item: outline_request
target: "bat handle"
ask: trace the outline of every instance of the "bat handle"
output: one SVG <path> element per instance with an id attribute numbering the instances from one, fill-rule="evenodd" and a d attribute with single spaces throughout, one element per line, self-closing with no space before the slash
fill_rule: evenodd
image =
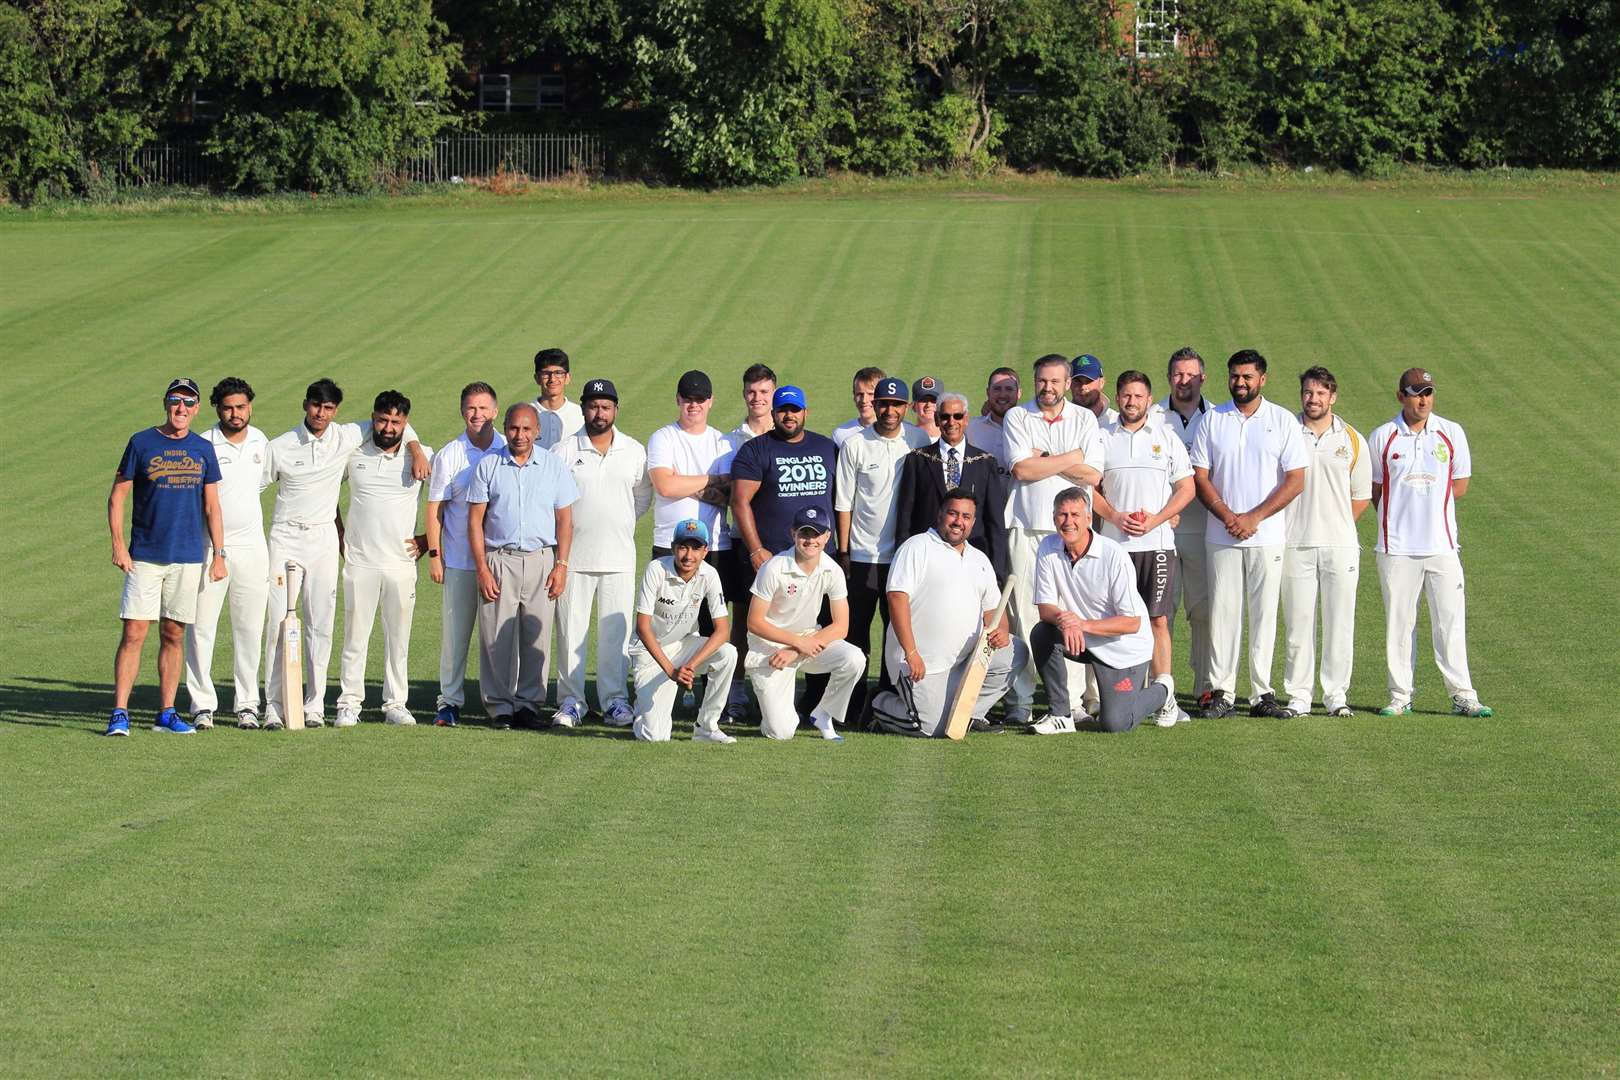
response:
<path id="1" fill-rule="evenodd" d="M 300 568 L 296 562 L 289 560 L 285 565 L 285 574 L 287 605 L 287 615 L 296 614 Z"/>

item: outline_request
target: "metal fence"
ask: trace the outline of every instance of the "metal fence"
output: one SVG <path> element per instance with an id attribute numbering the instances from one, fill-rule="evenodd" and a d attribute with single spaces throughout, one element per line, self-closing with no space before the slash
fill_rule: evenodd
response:
<path id="1" fill-rule="evenodd" d="M 600 140 L 594 135 L 476 135 L 444 137 L 434 140 L 427 152 L 383 165 L 379 171 L 399 181 L 409 183 L 447 183 L 459 179 L 483 179 L 502 171 L 521 173 L 534 180 L 552 180 L 576 173 L 599 175 L 606 164 Z M 160 186 L 206 187 L 224 180 L 224 169 L 220 162 L 203 154 L 200 142 L 179 142 L 149 145 L 124 154 L 116 166 L 115 182 L 122 186 Z"/>

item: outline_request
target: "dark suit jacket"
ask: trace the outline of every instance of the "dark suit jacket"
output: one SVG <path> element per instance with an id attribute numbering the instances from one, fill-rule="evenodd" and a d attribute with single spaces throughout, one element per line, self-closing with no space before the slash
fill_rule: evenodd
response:
<path id="1" fill-rule="evenodd" d="M 964 442 L 961 487 L 973 492 L 977 506 L 977 516 L 969 541 L 989 558 L 999 580 L 1004 580 L 1009 571 L 1008 537 L 1004 522 L 1004 512 L 1010 489 L 1008 476 L 991 453 Z M 937 442 L 910 452 L 903 460 L 896 498 L 897 542 L 934 528 L 946 491 L 943 461 Z"/>

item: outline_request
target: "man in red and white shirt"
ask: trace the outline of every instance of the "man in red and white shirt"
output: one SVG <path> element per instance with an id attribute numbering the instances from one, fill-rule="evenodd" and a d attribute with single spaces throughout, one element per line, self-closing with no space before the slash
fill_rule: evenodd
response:
<path id="1" fill-rule="evenodd" d="M 1456 714 L 1477 717 L 1492 716 L 1492 710 L 1481 703 L 1471 684 L 1466 654 L 1464 578 L 1460 561 L 1455 501 L 1466 493 L 1471 475 L 1471 453 L 1462 427 L 1433 413 L 1434 381 L 1428 370 L 1412 367 L 1402 374 L 1396 391 L 1401 413 L 1372 432 L 1369 447 L 1372 469 L 1372 499 L 1377 508 L 1376 558 L 1386 613 L 1387 684 L 1392 700 L 1379 713 L 1388 717 L 1410 713 L 1414 678 L 1414 634 L 1420 593 L 1428 599 L 1435 657 Z"/>

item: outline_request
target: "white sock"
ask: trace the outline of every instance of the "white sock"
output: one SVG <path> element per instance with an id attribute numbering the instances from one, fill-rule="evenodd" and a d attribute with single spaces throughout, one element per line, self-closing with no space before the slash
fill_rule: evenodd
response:
<path id="1" fill-rule="evenodd" d="M 839 738 L 836 732 L 832 718 L 819 708 L 812 712 L 810 718 L 815 727 L 820 731 L 825 739 L 834 739 Z"/>

